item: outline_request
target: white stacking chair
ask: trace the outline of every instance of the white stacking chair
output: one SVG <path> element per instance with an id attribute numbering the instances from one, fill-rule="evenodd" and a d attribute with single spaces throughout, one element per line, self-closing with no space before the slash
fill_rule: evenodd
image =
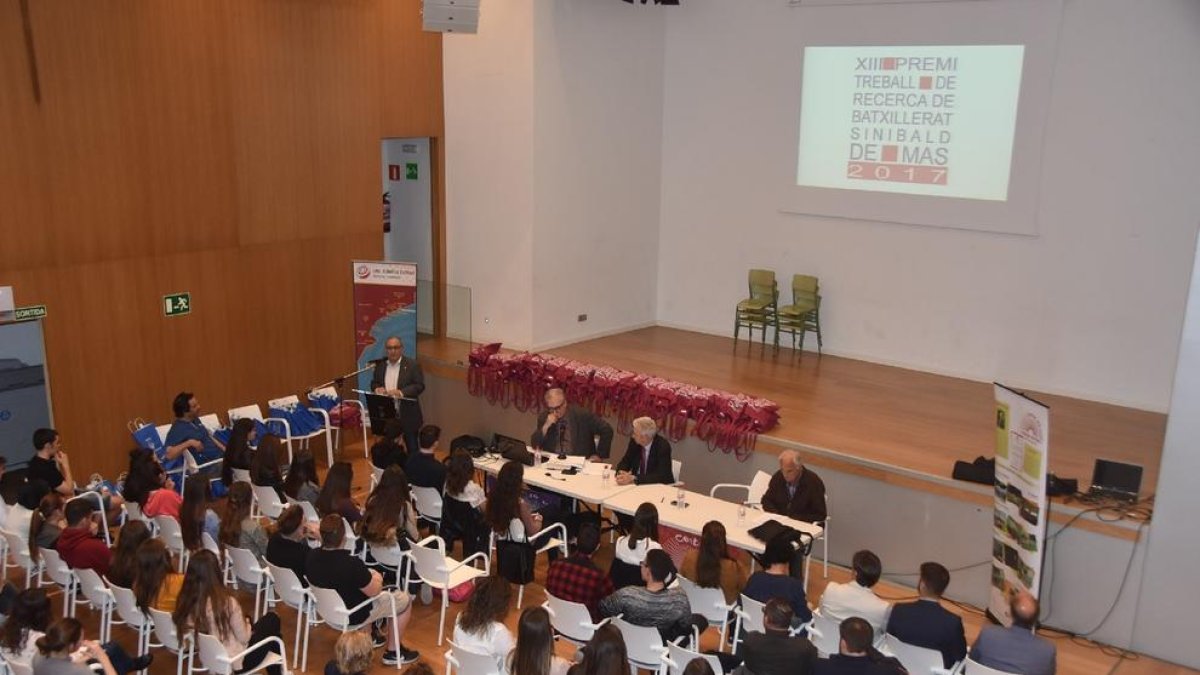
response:
<path id="1" fill-rule="evenodd" d="M 490 572 L 490 558 L 482 552 L 475 553 L 460 562 L 446 556 L 444 540 L 434 534 L 413 545 L 408 553 L 413 563 L 412 570 L 421 581 L 433 588 L 441 590 L 441 605 L 438 634 L 438 647 L 443 643 L 445 617 L 449 601 L 449 589 L 486 575 Z M 484 567 L 481 571 L 470 564 L 475 560 L 482 560 Z M 435 543 L 435 548 L 426 546 Z"/>
<path id="2" fill-rule="evenodd" d="M 356 550 L 359 537 L 354 534 L 354 529 L 350 523 L 343 517 L 345 537 L 341 548 L 350 552 L 353 554 Z M 365 546 L 359 558 L 365 559 Z"/>
<path id="3" fill-rule="evenodd" d="M 65 512 L 66 507 L 73 501 L 80 500 L 91 501 L 95 503 L 97 512 L 101 514 L 101 524 L 106 545 L 111 548 L 112 544 L 111 535 L 108 522 L 108 515 L 105 511 L 103 504 L 103 496 L 97 492 L 86 492 L 73 497 L 66 501 L 63 506 Z"/>
<path id="4" fill-rule="evenodd" d="M 628 661 L 632 668 L 638 668 L 661 673 L 664 665 L 663 661 L 668 651 L 657 628 L 653 627 L 637 626 L 625 621 L 620 614 L 612 618 L 612 624 L 616 626 L 621 633 L 626 646 Z"/>
<path id="5" fill-rule="evenodd" d="M 884 634 L 882 651 L 896 657 L 906 669 L 910 675 L 952 675 L 958 670 L 958 664 L 954 664 L 950 669 L 945 668 L 941 652 L 937 650 L 909 644 L 890 634 Z"/>
<path id="6" fill-rule="evenodd" d="M 323 623 L 343 633 L 363 629 L 368 623 L 351 623 L 350 616 L 357 610 L 370 607 L 375 598 L 368 598 L 354 607 L 347 607 L 336 590 L 322 588 L 310 585 L 309 592 L 313 598 L 315 614 Z M 392 603 L 390 618 L 395 644 L 399 645 L 399 632 L 396 620 L 397 614 L 392 595 L 386 592 L 384 594 L 388 602 Z M 400 659 L 397 659 L 396 670 L 401 668 Z"/>
<path id="7" fill-rule="evenodd" d="M 229 584 L 233 581 L 232 576 L 230 559 L 222 553 L 221 548 L 208 532 L 202 530 L 201 535 L 201 540 L 202 548 L 213 553 L 221 564 L 224 583 Z"/>
<path id="8" fill-rule="evenodd" d="M 377 467 L 372 464 L 371 467 L 372 472 L 369 481 L 369 485 L 368 492 L 373 492 L 375 487 L 381 482 L 382 476 L 385 469 Z"/>
<path id="9" fill-rule="evenodd" d="M 153 632 L 162 646 L 177 657 L 176 675 L 181 675 L 192 672 L 195 656 L 190 633 L 184 636 L 181 640 L 171 614 L 162 610 L 151 608 L 149 612 L 153 628 Z M 185 672 L 185 662 L 187 667 Z"/>
<path id="10" fill-rule="evenodd" d="M 960 672 L 964 675 L 1021 675 L 1018 673 L 1014 673 L 993 668 L 980 664 L 973 660 L 969 656 L 962 662 Z"/>
<path id="11" fill-rule="evenodd" d="M 233 571 L 233 576 L 238 586 L 246 585 L 254 592 L 254 612 L 251 619 L 255 621 L 261 616 L 263 602 L 269 582 L 266 570 L 259 559 L 250 550 L 226 545 L 225 551 Z"/>
<path id="12" fill-rule="evenodd" d="M 681 479 L 682 465 L 682 461 L 677 459 L 671 459 L 672 469 L 673 485 L 682 485 L 683 483 Z"/>
<path id="13" fill-rule="evenodd" d="M 77 578 L 77 589 L 91 606 L 94 611 L 99 612 L 100 618 L 99 641 L 102 643 L 110 641 L 111 637 L 112 614 L 115 606 L 115 600 L 112 593 L 99 573 L 92 569 L 77 569 L 72 571 Z"/>
<path id="14" fill-rule="evenodd" d="M 550 615 L 551 625 L 559 637 L 578 646 L 583 646 L 591 640 L 596 630 L 610 621 L 606 618 L 597 623 L 593 623 L 588 608 L 581 603 L 560 599 L 547 592 L 543 606 Z"/>
<path id="15" fill-rule="evenodd" d="M 249 484 L 252 484 L 250 473 L 248 469 L 231 468 L 231 478 L 233 482 L 245 482 Z"/>
<path id="16" fill-rule="evenodd" d="M 688 598 L 693 613 L 697 613 L 703 616 L 712 627 L 719 627 L 720 635 L 720 644 L 724 648 L 730 619 L 730 613 L 737 606 L 725 602 L 723 591 L 719 588 L 702 588 L 689 579 L 679 576 L 678 581 Z"/>
<path id="17" fill-rule="evenodd" d="M 324 435 L 327 449 L 327 466 L 332 466 L 334 462 L 334 448 L 332 436 L 332 427 L 328 413 L 322 408 L 318 406 L 309 407 L 301 403 L 297 395 L 289 395 L 268 401 L 268 409 L 273 413 L 293 407 L 302 407 L 308 409 L 322 419 L 322 428 L 303 436 L 293 436 L 290 424 L 287 428 L 289 438 L 288 447 L 290 464 L 291 458 L 291 439 L 299 440 L 302 448 L 309 448 L 309 439 Z"/>
<path id="18" fill-rule="evenodd" d="M 411 490 L 413 502 L 420 518 L 434 523 L 435 532 L 440 525 L 443 508 L 443 498 L 441 492 L 436 488 L 412 486 Z"/>
<path id="19" fill-rule="evenodd" d="M 183 541 L 181 526 L 174 517 L 167 515 L 158 515 L 153 518 L 158 531 L 158 535 L 163 541 L 167 549 L 178 556 L 179 572 L 185 572 L 189 553 Z"/>
<path id="20" fill-rule="evenodd" d="M 367 437 L 367 422 L 368 418 L 366 409 L 362 402 L 355 398 L 343 399 L 339 397 L 335 388 L 331 386 L 309 391 L 306 395 L 312 405 L 315 397 L 322 397 L 334 400 L 338 403 L 346 403 L 359 409 L 360 417 L 360 427 L 362 435 L 362 445 L 365 457 L 369 457 L 369 449 Z M 334 435 L 334 445 L 338 445 L 342 428 L 342 424 L 335 424 L 330 420 Z"/>
<path id="21" fill-rule="evenodd" d="M 702 654 L 679 644 L 684 638 L 680 637 L 673 642 L 666 643 L 667 653 L 662 657 L 666 672 L 664 675 L 682 675 L 687 665 L 697 658 L 701 658 L 708 662 L 715 675 L 724 675 L 724 671 L 719 659 L 712 655 Z"/>
<path id="22" fill-rule="evenodd" d="M 33 675 L 33 671 L 31 663 L 27 663 L 13 659 L 5 660 L 5 664 L 12 675 Z"/>
<path id="23" fill-rule="evenodd" d="M 57 550 L 39 547 L 38 550 L 45 576 L 63 589 L 63 617 L 74 617 L 75 613 L 76 578 L 69 567 L 62 559 Z"/>
<path id="24" fill-rule="evenodd" d="M 167 476 L 172 478 L 177 486 L 180 493 L 182 493 L 187 474 L 186 457 L 183 463 L 177 468 L 165 472 Z M 155 427 L 164 448 L 166 448 L 166 440 L 171 424 L 160 424 Z"/>
<path id="25" fill-rule="evenodd" d="M 276 422 L 280 424 L 284 430 L 284 441 L 288 454 L 288 465 L 292 463 L 293 452 L 291 440 L 292 436 L 289 422 L 285 418 L 271 417 L 264 417 L 260 407 L 256 404 L 249 405 L 233 408 L 228 410 L 228 417 L 231 425 L 238 420 L 244 418 L 252 419 L 263 423 Z"/>
<path id="26" fill-rule="evenodd" d="M 9 556 L 14 561 L 15 565 L 25 569 L 25 588 L 29 589 L 35 579 L 40 580 L 42 568 L 42 560 L 34 561 L 30 553 L 28 542 L 20 536 L 6 530 L 0 530 L 4 540 L 7 553 L 5 566 L 7 570 Z"/>
<path id="27" fill-rule="evenodd" d="M 530 535 L 526 535 L 525 539 L 534 549 L 535 556 L 555 548 L 559 549 L 561 555 L 565 558 L 569 555 L 567 540 L 568 540 L 566 527 L 564 523 L 554 523 L 544 527 L 536 533 Z M 496 555 L 496 532 L 492 529 L 489 533 L 489 558 Z M 526 584 L 519 584 L 517 608 L 521 607 L 523 600 L 523 592 Z M 547 536 L 555 533 L 560 536 L 556 537 Z M 537 544 L 536 540 L 542 540 L 542 544 Z"/>
<path id="28" fill-rule="evenodd" d="M 738 644 L 741 640 L 741 636 L 750 632 L 765 632 L 763 616 L 765 604 L 743 594 L 739 595 L 739 606 L 733 610 L 737 617 L 732 648 L 736 652 Z"/>
<path id="29" fill-rule="evenodd" d="M 155 524 L 152 519 L 144 515 L 139 504 L 135 502 L 129 501 L 124 504 L 124 508 L 126 515 L 126 520 L 131 521 L 136 520 L 144 523 L 150 528 L 152 535 L 155 531 Z"/>
<path id="30" fill-rule="evenodd" d="M 715 498 L 719 490 L 744 491 L 744 495 L 740 501 L 750 505 L 759 505 L 770 483 L 771 475 L 764 471 L 758 471 L 749 485 L 732 483 L 719 483 L 710 488 L 710 496 Z"/>
<path id="31" fill-rule="evenodd" d="M 298 578 L 294 571 L 268 563 L 267 568 L 271 583 L 270 588 L 273 600 L 275 596 L 286 605 L 296 610 L 297 615 L 292 668 L 296 669 L 301 652 L 304 658 L 299 663 L 300 670 L 304 672 L 307 668 L 308 641 L 311 626 L 310 622 L 314 609 L 314 601 L 309 591 Z"/>
<path id="32" fill-rule="evenodd" d="M 151 619 L 137 606 L 136 597 L 130 589 L 110 584 L 109 588 L 114 597 L 116 614 L 124 624 L 137 632 L 137 645 L 135 657 L 146 654 L 152 645 L 150 637 L 153 624 Z"/>
<path id="33" fill-rule="evenodd" d="M 831 517 L 829 514 L 829 507 L 830 495 L 827 488 L 825 495 L 826 519 L 815 524 L 822 526 L 822 554 L 823 578 L 828 578 L 828 568 L 829 534 Z M 805 577 L 805 590 L 807 591 L 808 574 L 806 570 Z"/>
<path id="34" fill-rule="evenodd" d="M 823 616 L 819 611 L 814 611 L 812 624 L 808 628 L 809 639 L 816 648 L 821 658 L 828 658 L 830 655 L 840 653 L 840 622 Z"/>
<path id="35" fill-rule="evenodd" d="M 274 488 L 270 486 L 261 486 L 252 484 L 252 491 L 257 507 L 259 513 L 272 519 L 277 519 L 286 506 Z"/>
<path id="36" fill-rule="evenodd" d="M 235 654 L 229 654 L 223 643 L 213 635 L 202 633 L 195 633 L 196 649 L 202 667 L 213 675 L 234 675 L 233 662 L 241 658 L 262 646 L 275 643 L 279 649 L 279 653 L 271 653 L 252 669 L 237 671 L 239 675 L 246 675 L 264 670 L 269 667 L 279 665 L 284 675 L 288 675 L 286 659 L 280 656 L 286 652 L 282 640 L 277 637 L 271 637 L 260 641 Z"/>
<path id="37" fill-rule="evenodd" d="M 314 505 L 310 502 L 303 500 L 296 500 L 289 497 L 287 499 L 289 504 L 299 504 L 304 514 L 304 519 L 309 522 L 320 522 L 320 516 L 317 512 Z"/>
<path id="38" fill-rule="evenodd" d="M 408 558 L 403 548 L 398 544 L 388 546 L 367 542 L 366 550 L 374 561 L 375 565 L 396 573 L 397 580 L 407 578 L 403 568 Z"/>
<path id="39" fill-rule="evenodd" d="M 504 675 L 504 671 L 493 656 L 473 652 L 458 645 L 452 641 L 448 641 L 451 649 L 445 652 L 446 670 L 446 675 L 450 675 L 454 672 L 464 675 Z"/>

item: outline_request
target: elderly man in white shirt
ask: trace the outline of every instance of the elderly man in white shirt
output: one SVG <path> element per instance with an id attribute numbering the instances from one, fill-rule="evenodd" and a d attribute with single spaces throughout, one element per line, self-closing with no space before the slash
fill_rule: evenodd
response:
<path id="1" fill-rule="evenodd" d="M 886 625 L 891 606 L 888 602 L 878 597 L 872 589 L 879 579 L 883 570 L 878 556 L 869 550 L 862 550 L 855 553 L 852 560 L 852 568 L 855 576 L 854 580 L 844 584 L 829 582 L 820 600 L 819 612 L 823 616 L 838 623 L 853 616 L 861 617 L 870 623 L 875 635 L 881 635 Z"/>

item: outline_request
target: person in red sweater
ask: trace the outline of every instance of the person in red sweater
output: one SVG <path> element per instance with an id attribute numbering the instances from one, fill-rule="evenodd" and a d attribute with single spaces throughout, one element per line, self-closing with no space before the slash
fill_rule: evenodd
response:
<path id="1" fill-rule="evenodd" d="M 107 574 L 111 560 L 112 552 L 98 535 L 99 523 L 94 517 L 95 507 L 94 502 L 87 500 L 76 500 L 67 504 L 65 514 L 68 527 L 62 531 L 56 545 L 57 550 L 65 563 L 73 569 L 94 569 L 102 576 Z"/>

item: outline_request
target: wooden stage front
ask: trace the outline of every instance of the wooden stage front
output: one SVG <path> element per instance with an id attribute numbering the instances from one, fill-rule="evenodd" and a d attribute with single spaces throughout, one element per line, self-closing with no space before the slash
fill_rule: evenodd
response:
<path id="1" fill-rule="evenodd" d="M 994 455 L 992 384 L 808 352 L 800 354 L 782 346 L 778 351 L 729 338 L 654 326 L 573 344 L 548 351 L 586 362 L 650 374 L 692 384 L 769 398 L 781 404 L 781 423 L 759 439 L 758 450 L 779 452 L 778 440 L 904 472 L 948 479 L 955 460 Z M 1144 466 L 1143 498 L 1154 493 L 1167 419 L 1163 414 L 1030 391 L 1029 395 L 1051 407 L 1049 470 L 1060 477 L 1078 479 L 1082 490 L 1089 484 L 1094 460 L 1100 457 Z M 420 338 L 418 350 L 427 367 L 461 371 L 470 348 L 466 342 Z"/>

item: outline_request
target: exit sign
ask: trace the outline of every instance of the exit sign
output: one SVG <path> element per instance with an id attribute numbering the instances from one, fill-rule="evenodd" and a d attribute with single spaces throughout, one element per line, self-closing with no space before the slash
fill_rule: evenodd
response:
<path id="1" fill-rule="evenodd" d="M 177 316 L 189 314 L 191 310 L 191 306 L 190 293 L 186 292 L 163 295 L 163 306 L 164 316 Z"/>

